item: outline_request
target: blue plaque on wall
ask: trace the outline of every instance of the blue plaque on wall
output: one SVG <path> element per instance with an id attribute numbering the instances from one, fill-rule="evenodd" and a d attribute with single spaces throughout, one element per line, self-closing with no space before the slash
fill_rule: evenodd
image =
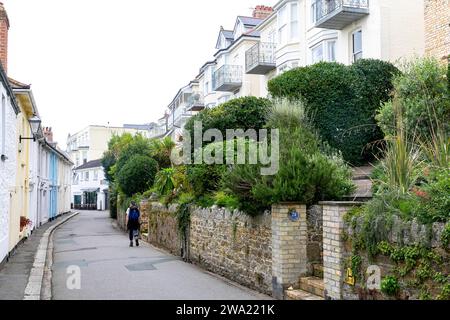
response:
<path id="1" fill-rule="evenodd" d="M 290 219 L 290 220 L 295 222 L 299 221 L 300 215 L 297 210 L 293 209 L 290 209 L 288 214 Z"/>

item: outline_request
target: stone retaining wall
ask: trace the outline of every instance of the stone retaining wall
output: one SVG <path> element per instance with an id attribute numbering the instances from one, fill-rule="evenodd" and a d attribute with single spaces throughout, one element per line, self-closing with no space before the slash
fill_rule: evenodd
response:
<path id="1" fill-rule="evenodd" d="M 191 212 L 190 244 L 190 260 L 208 270 L 263 293 L 270 294 L 272 290 L 272 250 L 271 241 L 272 237 L 271 224 L 271 217 L 268 212 L 263 216 L 253 218 L 237 211 L 233 212 L 220 208 L 201 209 L 197 208 Z"/>
<path id="2" fill-rule="evenodd" d="M 178 229 L 178 225 L 176 215 L 176 211 L 177 207 L 173 205 L 168 208 L 159 203 L 151 202 L 143 202 L 141 205 L 141 213 L 147 217 L 148 223 L 148 241 L 155 246 L 160 247 L 170 252 L 175 255 L 180 256 L 181 254 L 181 238 Z"/>

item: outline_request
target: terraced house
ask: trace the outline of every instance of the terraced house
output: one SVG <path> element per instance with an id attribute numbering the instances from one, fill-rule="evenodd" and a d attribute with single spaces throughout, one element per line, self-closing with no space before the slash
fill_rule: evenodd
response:
<path id="1" fill-rule="evenodd" d="M 41 120 L 31 87 L 7 76 L 9 19 L 3 4 L 0 4 L 0 29 L 1 95 L 2 101 L 0 122 L 1 126 L 0 147 L 1 154 L 0 173 L 1 180 L 0 193 L 0 262 L 7 258 L 10 253 L 37 228 L 61 214 L 70 211 L 70 194 L 71 188 L 70 171 L 73 164 L 65 153 L 61 151 L 53 141 L 51 130 L 41 128 Z"/>
<path id="2" fill-rule="evenodd" d="M 17 125 L 16 118 L 19 112 L 19 108 L 15 102 L 14 95 L 7 79 L 6 74 L 2 66 L 0 64 L 0 94 L 1 98 L 0 115 L 0 201 L 0 264 L 5 260 L 10 250 L 10 235 L 9 231 L 12 206 L 12 195 L 14 192 L 13 188 L 15 184 L 17 163 L 17 144 L 9 142 L 15 141 L 16 135 L 16 129 Z"/>
<path id="3" fill-rule="evenodd" d="M 436 43 L 435 39 L 447 39 L 443 36 L 432 35 L 432 32 L 445 32 L 448 0 L 428 1 L 426 7 L 424 0 L 281 0 L 272 7 L 262 5 L 256 6 L 251 17 L 238 16 L 232 29 L 220 27 L 213 59 L 207 62 L 200 68 L 200 72 L 190 84 L 179 91 L 167 109 L 168 116 L 167 135 L 173 134 L 175 127 L 180 131 L 187 119 L 203 108 L 212 108 L 233 98 L 244 96 L 268 97 L 267 83 L 270 79 L 290 69 L 323 61 L 343 63 L 348 65 L 360 59 L 379 59 L 398 64 L 404 59 L 425 55 L 425 20 L 430 31 L 428 35 L 428 52 L 439 51 L 439 56 L 444 51 L 445 43 Z M 434 28 L 431 23 L 441 24 L 441 28 Z M 195 106 L 192 105 L 191 96 L 195 97 Z M 432 50 L 431 45 L 440 47 Z M 442 18 L 432 18 L 436 14 Z M 424 19 L 424 11 L 428 18 Z"/>

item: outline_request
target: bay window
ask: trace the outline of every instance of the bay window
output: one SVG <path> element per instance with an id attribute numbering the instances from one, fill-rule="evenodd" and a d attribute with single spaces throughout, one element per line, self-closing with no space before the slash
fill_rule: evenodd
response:
<path id="1" fill-rule="evenodd" d="M 327 41 L 323 41 L 319 44 L 311 48 L 311 60 L 312 64 L 314 64 L 323 61 L 331 62 L 335 62 L 336 60 L 336 40 L 325 40 Z"/>
<path id="2" fill-rule="evenodd" d="M 279 44 L 285 44 L 287 41 L 288 26 L 287 21 L 287 15 L 288 7 L 287 5 L 280 9 L 280 10 L 278 14 L 278 38 Z"/>
<path id="3" fill-rule="evenodd" d="M 278 29 L 278 43 L 281 45 L 287 44 L 290 41 L 297 40 L 299 37 L 299 7 L 298 2 L 293 2 L 291 1 L 281 8 L 278 12 L 278 17 L 277 21 Z"/>
<path id="4" fill-rule="evenodd" d="M 290 28 L 290 39 L 293 40 L 298 39 L 299 35 L 299 11 L 298 4 L 299 3 L 295 2 L 291 4 L 291 12 L 290 17 L 291 15 Z"/>

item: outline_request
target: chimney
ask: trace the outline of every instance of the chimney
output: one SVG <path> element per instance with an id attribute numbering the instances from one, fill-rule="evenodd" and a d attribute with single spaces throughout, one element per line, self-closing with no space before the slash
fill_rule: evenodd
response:
<path id="1" fill-rule="evenodd" d="M 273 8 L 268 6 L 261 5 L 257 5 L 254 10 L 253 13 L 253 17 L 256 18 L 261 19 L 265 19 L 273 13 Z"/>
<path id="2" fill-rule="evenodd" d="M 6 73 L 7 73 L 7 69 L 8 65 L 7 66 L 8 54 L 8 33 L 10 25 L 7 13 L 2 2 L 0 2 L 0 61 Z"/>
<path id="3" fill-rule="evenodd" d="M 50 127 L 44 127 L 43 129 L 43 133 L 45 138 L 48 143 L 53 143 L 53 135 L 52 128 Z"/>

